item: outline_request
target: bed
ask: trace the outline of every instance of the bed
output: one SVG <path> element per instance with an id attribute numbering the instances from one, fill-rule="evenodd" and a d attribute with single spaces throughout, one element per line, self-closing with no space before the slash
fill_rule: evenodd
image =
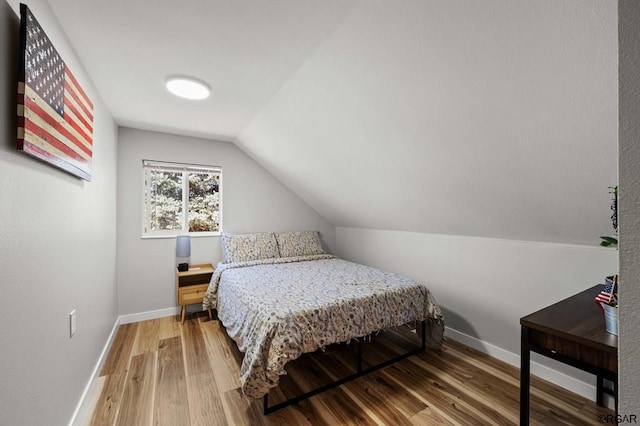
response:
<path id="1" fill-rule="evenodd" d="M 286 374 L 285 365 L 305 353 L 312 352 L 334 343 L 345 342 L 363 337 L 387 328 L 414 322 L 423 322 L 427 346 L 437 348 L 442 344 L 444 324 L 441 311 L 429 289 L 423 285 L 399 275 L 347 261 L 324 252 L 317 232 L 299 232 L 246 234 L 237 235 L 222 234 L 223 260 L 216 268 L 203 301 L 203 309 L 217 309 L 219 319 L 244 356 L 240 372 L 240 382 L 245 396 L 254 400 L 267 395 L 271 388 L 277 386 L 281 375 Z"/>

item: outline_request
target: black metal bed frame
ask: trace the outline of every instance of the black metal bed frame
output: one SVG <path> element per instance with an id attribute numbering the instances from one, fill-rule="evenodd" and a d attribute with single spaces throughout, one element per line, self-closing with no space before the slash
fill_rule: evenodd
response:
<path id="1" fill-rule="evenodd" d="M 362 370 L 362 339 L 357 339 L 357 349 L 356 372 L 343 378 L 289 399 L 270 407 L 268 404 L 268 392 L 263 396 L 263 413 L 266 415 L 280 409 L 304 400 L 338 386 L 385 367 L 409 357 L 415 354 L 425 351 L 426 345 L 426 319 L 421 322 L 421 346 L 371 367 Z"/>

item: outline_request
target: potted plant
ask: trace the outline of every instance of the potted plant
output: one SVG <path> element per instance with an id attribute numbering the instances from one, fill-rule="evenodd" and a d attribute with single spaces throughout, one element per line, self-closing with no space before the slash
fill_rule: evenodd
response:
<path id="1" fill-rule="evenodd" d="M 609 187 L 610 192 L 613 196 L 611 203 L 610 208 L 612 212 L 611 218 L 613 227 L 615 232 L 615 236 L 601 236 L 602 242 L 601 240 L 600 245 L 606 247 L 617 248 L 618 244 L 617 233 L 618 229 L 617 222 L 617 208 L 618 190 L 618 186 L 613 187 Z"/>
<path id="2" fill-rule="evenodd" d="M 605 316 L 605 324 L 607 332 L 618 335 L 618 275 L 616 274 L 606 278 L 603 290 L 597 295 L 595 300 L 603 309 Z M 618 186 L 608 188 L 613 196 L 610 207 L 612 213 L 611 218 L 613 227 L 615 232 L 615 236 L 601 236 L 601 246 L 613 248 L 617 249 L 618 245 L 617 230 L 618 232 L 617 215 Z"/>

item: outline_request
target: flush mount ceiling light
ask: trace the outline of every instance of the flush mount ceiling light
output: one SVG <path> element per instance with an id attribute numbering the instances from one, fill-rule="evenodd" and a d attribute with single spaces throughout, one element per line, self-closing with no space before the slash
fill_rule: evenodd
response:
<path id="1" fill-rule="evenodd" d="M 169 77 L 166 82 L 166 87 L 168 91 L 177 96 L 188 99 L 195 100 L 199 100 L 207 98 L 210 94 L 210 89 L 208 85 L 203 82 L 190 77 Z"/>

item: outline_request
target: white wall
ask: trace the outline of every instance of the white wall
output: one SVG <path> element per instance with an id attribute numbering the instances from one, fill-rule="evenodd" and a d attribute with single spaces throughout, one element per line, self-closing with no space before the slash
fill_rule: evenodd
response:
<path id="1" fill-rule="evenodd" d="M 445 322 L 449 328 L 486 343 L 483 349 L 507 360 L 517 362 L 520 351 L 520 318 L 603 281 L 604 277 L 617 272 L 617 251 L 596 246 L 584 246 L 529 242 L 471 237 L 336 227 L 337 254 L 346 259 L 399 273 L 427 284 L 444 310 Z M 592 387 L 595 383 L 594 377 L 535 355 L 532 359 L 586 382 Z M 578 385 L 574 390 L 584 394 L 585 388 L 595 398 L 593 388 Z M 571 386 L 571 381 L 563 381 L 560 385 Z M 542 370 L 533 369 L 534 373 L 541 374 Z M 457 339 L 465 336 L 453 335 Z"/>
<path id="2" fill-rule="evenodd" d="M 0 302 L 0 425 L 62 425 L 69 422 L 117 317 L 115 261 L 116 239 L 116 126 L 45 0 L 31 0 L 28 5 L 62 56 L 94 103 L 94 141 L 92 181 L 86 182 L 16 151 L 17 54 L 19 17 L 18 1 L 0 1 L 0 188 L 0 265 L 2 288 Z M 77 334 L 69 338 L 69 312 L 77 310 Z"/>
<path id="3" fill-rule="evenodd" d="M 620 119 L 619 138 L 620 188 L 620 264 L 621 268 L 620 339 L 619 355 L 620 367 L 620 413 L 629 415 L 640 413 L 640 399 L 637 394 L 640 387 L 640 287 L 640 211 L 640 51 L 640 3 L 635 0 L 620 0 L 619 5 L 619 112 Z"/>
<path id="4" fill-rule="evenodd" d="M 598 243 L 598 236 L 613 232 L 607 213 L 608 200 L 607 187 L 615 184 L 617 176 L 617 13 L 615 1 L 587 0 L 408 0 L 399 2 L 372 0 L 360 2 L 342 24 L 309 58 L 239 136 L 240 146 L 336 226 L 343 226 L 589 245 Z"/>
<path id="5" fill-rule="evenodd" d="M 141 239 L 142 207 L 142 159 L 222 166 L 223 170 L 223 231 L 240 233 L 249 232 L 291 230 L 316 230 L 320 232 L 326 249 L 331 252 L 335 249 L 335 228 L 238 148 L 234 144 L 125 128 L 120 128 L 118 144 L 118 296 L 120 314 L 131 314 L 175 307 L 175 239 Z M 219 237 L 192 237 L 191 263 L 216 263 L 221 260 Z"/>

